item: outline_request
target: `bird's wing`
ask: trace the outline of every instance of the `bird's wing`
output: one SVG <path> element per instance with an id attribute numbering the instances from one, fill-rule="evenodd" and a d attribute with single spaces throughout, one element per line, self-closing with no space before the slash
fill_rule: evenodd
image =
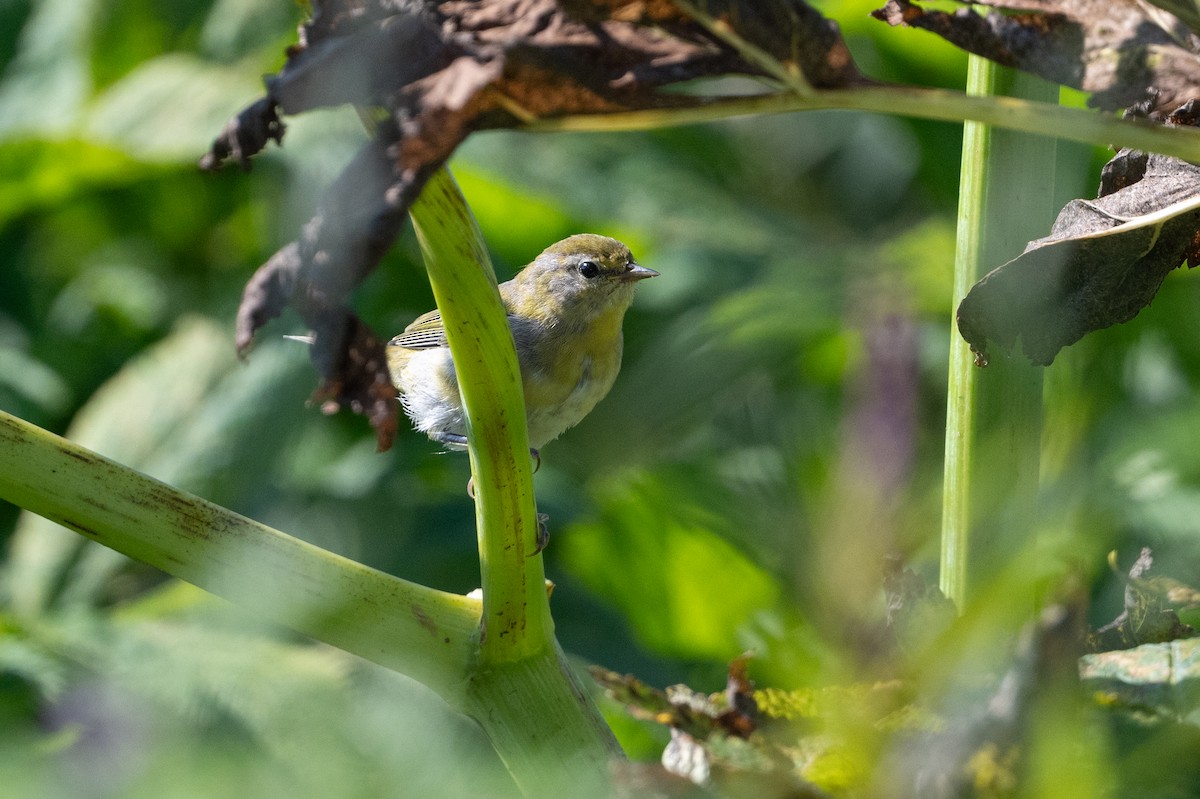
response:
<path id="1" fill-rule="evenodd" d="M 388 345 L 417 350 L 447 346 L 447 339 L 441 313 L 437 310 L 433 310 L 419 317 L 406 327 L 404 332 L 392 338 Z"/>

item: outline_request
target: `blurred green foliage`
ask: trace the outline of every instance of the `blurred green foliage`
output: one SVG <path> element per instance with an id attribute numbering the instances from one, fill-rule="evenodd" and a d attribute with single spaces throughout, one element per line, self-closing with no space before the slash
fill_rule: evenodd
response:
<path id="1" fill-rule="evenodd" d="M 960 138 L 958 126 L 824 111 L 638 134 L 538 136 L 501 131 L 473 136 L 452 163 L 505 279 L 552 241 L 581 230 L 617 235 L 664 277 L 644 287 L 626 323 L 626 364 L 615 390 L 584 423 L 547 448 L 535 484 L 553 536 L 547 556 L 558 636 L 569 653 L 662 686 L 677 681 L 718 691 L 728 659 L 752 648 L 754 678 L 781 687 L 845 684 L 889 672 L 876 658 L 883 556 L 897 552 L 930 578 L 936 570 L 953 230 Z M 233 357 L 232 321 L 242 286 L 255 267 L 290 239 L 365 134 L 348 108 L 291 119 L 285 143 L 256 160 L 253 172 L 199 175 L 194 163 L 229 116 L 260 93 L 257 76 L 278 69 L 302 11 L 288 0 L 99 3 L 94 0 L 21 0 L 0 4 L 0 408 L 285 531 L 411 580 L 465 593 L 479 581 L 465 460 L 408 431 L 382 456 L 362 418 L 324 416 L 304 402 L 315 381 L 291 316 L 272 324 L 246 364 Z M 398 784 L 421 796 L 502 795 L 511 788 L 479 732 L 414 683 L 286 633 L 42 521 L 0 505 L 0 535 L 8 552 L 0 584 L 0 778 L 7 796 L 385 795 Z M 1097 624 L 1120 612 L 1122 584 L 1103 571 L 1103 552 L 1153 545 L 1164 573 L 1200 585 L 1199 345 L 1190 328 L 1200 309 L 1190 275 L 1177 274 L 1132 324 L 1098 333 L 1065 352 L 1047 373 L 1044 503 L 1016 515 L 1036 521 L 1038 543 L 982 594 L 1046 591 L 1067 571 L 1084 575 Z M 840 22 L 862 67 L 879 79 L 958 86 L 963 56 L 923 33 L 893 29 L 865 18 L 872 4 L 848 0 L 820 6 Z M 985 601 L 948 641 L 936 637 L 916 663 L 952 706 L 961 673 L 994 674 L 1021 619 L 987 612 Z M 355 297 L 358 313 L 388 335 L 433 305 L 413 240 L 406 235 Z M 1094 780 L 1072 782 L 1037 758 L 1030 796 L 1102 795 Z M 1087 196 L 1098 156 L 1062 149 L 1062 196 Z M 664 736 L 613 711 L 613 722 L 632 756 L 656 758 Z M 1112 767 L 1127 784 L 1171 759 L 1178 735 L 1157 753 L 1138 746 Z M 1068 751 L 1080 726 L 1054 719 L 1041 753 Z M 1188 774 L 1155 782 L 1144 796 L 1184 795 Z M 1133 735 L 1122 727 L 1086 752 L 1121 753 Z"/>

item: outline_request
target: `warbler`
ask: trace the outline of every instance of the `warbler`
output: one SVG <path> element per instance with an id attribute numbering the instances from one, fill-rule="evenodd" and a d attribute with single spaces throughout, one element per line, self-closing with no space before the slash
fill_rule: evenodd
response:
<path id="1" fill-rule="evenodd" d="M 660 274 L 637 263 L 626 245 L 614 239 L 593 234 L 578 234 L 551 245 L 512 279 L 498 286 L 514 340 L 524 389 L 529 443 L 533 453 L 582 420 L 610 390 L 619 372 L 623 347 L 622 323 L 638 281 Z M 439 310 L 423 314 L 389 342 L 386 350 L 390 375 L 413 426 L 450 450 L 466 447 L 466 428 L 457 377 Z"/>

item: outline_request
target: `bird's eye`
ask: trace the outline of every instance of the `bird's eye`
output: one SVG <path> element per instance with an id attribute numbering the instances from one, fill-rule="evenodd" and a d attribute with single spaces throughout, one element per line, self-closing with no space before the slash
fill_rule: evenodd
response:
<path id="1" fill-rule="evenodd" d="M 578 269 L 581 275 L 588 279 L 594 278 L 600 274 L 600 268 L 596 262 L 589 260 L 585 260 L 579 264 Z"/>

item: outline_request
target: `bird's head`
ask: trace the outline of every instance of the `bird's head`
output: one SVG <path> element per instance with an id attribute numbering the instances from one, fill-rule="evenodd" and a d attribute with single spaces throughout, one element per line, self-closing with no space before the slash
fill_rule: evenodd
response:
<path id="1" fill-rule="evenodd" d="M 512 280 L 506 298 L 510 311 L 522 316 L 541 318 L 552 316 L 576 319 L 586 318 L 618 308 L 622 313 L 630 305 L 636 282 L 660 274 L 638 264 L 627 246 L 615 239 L 595 234 L 577 234 L 550 246 Z"/>

